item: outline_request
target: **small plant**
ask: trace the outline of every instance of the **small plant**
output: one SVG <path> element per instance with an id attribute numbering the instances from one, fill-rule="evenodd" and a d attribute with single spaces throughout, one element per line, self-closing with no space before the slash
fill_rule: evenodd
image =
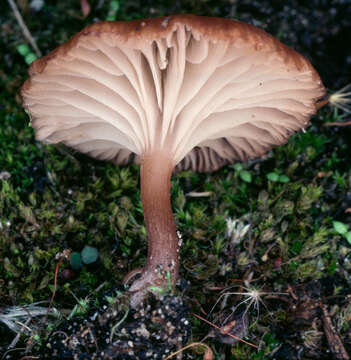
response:
<path id="1" fill-rule="evenodd" d="M 333 225 L 334 229 L 336 232 L 344 237 L 351 246 L 351 232 L 349 229 L 349 225 L 339 221 L 333 221 Z"/>
<path id="2" fill-rule="evenodd" d="M 109 9 L 108 14 L 106 17 L 106 20 L 109 21 L 114 21 L 116 20 L 116 16 L 118 11 L 120 7 L 120 4 L 118 0 L 112 0 L 109 5 Z"/>
<path id="3" fill-rule="evenodd" d="M 30 49 L 28 45 L 24 44 L 21 44 L 17 46 L 17 51 L 23 56 L 25 61 L 27 65 L 29 65 L 34 61 L 38 58 L 37 57 Z"/>
<path id="4" fill-rule="evenodd" d="M 71 254 L 70 261 L 71 267 L 75 270 L 80 270 L 84 264 L 88 265 L 93 263 L 97 261 L 99 257 L 99 253 L 97 249 L 97 248 L 90 246 L 85 246 L 81 252 L 74 252 Z"/>
<path id="5" fill-rule="evenodd" d="M 155 286 L 150 286 L 149 289 L 151 291 L 157 293 L 161 295 L 165 295 L 173 293 L 172 283 L 171 272 L 169 271 L 166 272 L 167 282 L 167 286 L 166 288 Z"/>
<path id="6" fill-rule="evenodd" d="M 245 170 L 244 171 L 243 166 L 241 163 L 237 163 L 232 166 L 232 167 L 235 171 L 235 172 L 241 179 L 242 180 L 247 183 L 251 183 L 252 181 L 252 177 L 251 173 L 247 170 Z"/>
<path id="7" fill-rule="evenodd" d="M 347 183 L 346 176 L 343 174 L 342 174 L 337 170 L 333 172 L 332 176 L 333 178 L 340 188 L 347 188 Z"/>
<path id="8" fill-rule="evenodd" d="M 72 268 L 72 269 L 76 270 L 80 270 L 82 266 L 82 262 L 81 255 L 79 252 L 72 252 L 70 260 L 70 264 Z"/>
<path id="9" fill-rule="evenodd" d="M 89 246 L 85 246 L 81 252 L 81 254 L 82 262 L 87 265 L 96 262 L 99 256 L 99 252 L 98 251 L 95 247 Z"/>
<path id="10" fill-rule="evenodd" d="M 286 183 L 290 182 L 290 178 L 286 175 L 282 174 L 279 174 L 279 172 L 273 171 L 275 172 L 271 172 L 266 175 L 267 179 L 272 182 Z"/>
<path id="11" fill-rule="evenodd" d="M 90 309 L 90 301 L 88 297 L 87 297 L 84 299 L 79 299 L 75 296 L 73 292 L 70 291 L 72 295 L 75 299 L 77 302 L 77 304 L 76 304 L 67 318 L 68 319 L 70 319 L 74 317 L 75 316 L 83 315 L 87 314 Z"/>
<path id="12" fill-rule="evenodd" d="M 238 219 L 234 219 L 228 218 L 226 220 L 226 236 L 228 240 L 229 238 L 231 243 L 236 245 L 241 243 L 240 242 L 242 241 L 249 230 L 251 226 L 250 224 L 246 224 Z"/>

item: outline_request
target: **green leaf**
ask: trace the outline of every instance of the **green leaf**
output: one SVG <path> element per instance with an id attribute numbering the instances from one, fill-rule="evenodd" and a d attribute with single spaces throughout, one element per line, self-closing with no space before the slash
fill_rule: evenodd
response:
<path id="1" fill-rule="evenodd" d="M 290 182 L 290 178 L 288 176 L 284 175 L 280 175 L 279 178 L 279 182 L 282 183 L 286 183 Z"/>
<path id="2" fill-rule="evenodd" d="M 125 255 L 129 256 L 131 252 L 131 249 L 128 247 L 122 244 L 121 243 L 120 247 L 122 251 Z"/>
<path id="3" fill-rule="evenodd" d="M 279 180 L 279 176 L 278 174 L 274 172 L 271 172 L 266 175 L 268 176 L 266 176 L 269 181 L 276 182 Z"/>
<path id="4" fill-rule="evenodd" d="M 33 53 L 29 53 L 29 54 L 25 56 L 25 60 L 26 64 L 30 65 L 31 63 L 37 59 L 37 56 Z"/>
<path id="5" fill-rule="evenodd" d="M 77 270 L 79 270 L 82 266 L 82 261 L 80 253 L 76 252 L 72 252 L 70 260 L 70 262 L 72 269 Z"/>
<path id="6" fill-rule="evenodd" d="M 297 240 L 295 241 L 294 241 L 292 245 L 291 250 L 294 255 L 296 255 L 300 254 L 303 246 L 301 242 L 302 241 Z"/>
<path id="7" fill-rule="evenodd" d="M 88 265 L 89 264 L 96 262 L 99 256 L 99 253 L 97 248 L 90 246 L 85 246 L 81 252 L 82 261 L 83 263 Z"/>
<path id="8" fill-rule="evenodd" d="M 17 46 L 17 50 L 19 54 L 20 53 L 23 57 L 24 56 L 28 55 L 31 51 L 28 45 L 24 44 L 21 44 Z"/>
<path id="9" fill-rule="evenodd" d="M 110 10 L 117 12 L 119 10 L 120 6 L 119 1 L 115 0 L 112 0 L 110 3 Z"/>
<path id="10" fill-rule="evenodd" d="M 150 286 L 148 289 L 152 291 L 161 293 L 165 291 L 163 288 L 155 286 Z"/>
<path id="11" fill-rule="evenodd" d="M 338 267 L 338 265 L 336 261 L 334 259 L 330 264 L 328 268 L 328 270 L 329 274 L 333 275 L 334 274 Z"/>
<path id="12" fill-rule="evenodd" d="M 243 165 L 241 163 L 237 163 L 233 165 L 233 167 L 235 171 L 239 171 L 243 170 Z"/>
<path id="13" fill-rule="evenodd" d="M 116 19 L 116 15 L 109 15 L 104 19 L 107 21 L 115 21 Z"/>
<path id="14" fill-rule="evenodd" d="M 351 231 L 348 231 L 345 235 L 345 237 L 348 243 L 351 245 Z"/>
<path id="15" fill-rule="evenodd" d="M 115 21 L 116 19 L 116 15 L 120 7 L 119 1 L 117 0 L 113 0 L 110 2 L 109 11 L 105 19 L 108 21 Z"/>
<path id="16" fill-rule="evenodd" d="M 242 170 L 239 175 L 240 177 L 244 182 L 251 183 L 252 179 L 251 173 L 250 172 L 246 170 Z"/>
<path id="17" fill-rule="evenodd" d="M 337 221 L 333 221 L 333 226 L 336 232 L 342 235 L 346 235 L 346 234 L 348 231 L 348 225 L 345 224 L 341 222 Z"/>

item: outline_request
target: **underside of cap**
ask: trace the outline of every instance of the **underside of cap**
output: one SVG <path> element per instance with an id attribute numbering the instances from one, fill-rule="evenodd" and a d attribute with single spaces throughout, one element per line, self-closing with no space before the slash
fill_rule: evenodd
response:
<path id="1" fill-rule="evenodd" d="M 306 127 L 310 116 L 316 111 L 314 102 L 324 94 L 324 88 L 317 73 L 306 59 L 261 30 L 235 20 L 200 17 L 189 15 L 177 15 L 162 18 L 123 22 L 105 22 L 91 25 L 49 54 L 35 62 L 30 69 L 30 78 L 22 88 L 23 105 L 31 115 L 38 139 L 51 143 L 63 143 L 96 158 L 113 161 L 118 164 L 125 164 L 132 161 L 139 162 L 144 155 L 160 149 L 168 153 L 179 170 L 214 171 L 226 164 L 258 157 L 276 145 L 284 144 L 291 134 Z"/>

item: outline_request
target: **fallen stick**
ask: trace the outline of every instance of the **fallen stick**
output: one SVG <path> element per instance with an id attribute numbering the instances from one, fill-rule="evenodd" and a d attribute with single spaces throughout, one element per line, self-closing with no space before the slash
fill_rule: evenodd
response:
<path id="1" fill-rule="evenodd" d="M 326 127 L 333 126 L 347 126 L 351 125 L 351 119 L 350 121 L 342 122 L 327 122 L 324 124 L 322 125 L 324 126 L 328 126 Z"/>
<path id="2" fill-rule="evenodd" d="M 35 39 L 32 36 L 24 21 L 22 16 L 20 13 L 14 0 L 8 0 L 8 2 L 10 6 L 11 7 L 20 27 L 21 27 L 23 33 L 28 42 L 30 43 L 35 52 L 38 57 L 39 57 L 43 56 L 39 48 L 36 43 Z"/>
<path id="3" fill-rule="evenodd" d="M 337 360 L 350 360 L 350 358 L 344 347 L 342 342 L 333 325 L 327 309 L 325 305 L 321 304 L 323 322 L 324 326 L 324 329 L 328 344 L 331 351 Z"/>

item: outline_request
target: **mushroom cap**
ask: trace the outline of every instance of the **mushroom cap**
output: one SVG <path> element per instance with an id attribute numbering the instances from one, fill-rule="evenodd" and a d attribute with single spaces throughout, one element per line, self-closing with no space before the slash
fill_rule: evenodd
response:
<path id="1" fill-rule="evenodd" d="M 326 93 L 319 76 L 308 60 L 260 29 L 236 20 L 188 15 L 174 15 L 166 17 L 122 22 L 99 22 L 87 27 L 50 53 L 34 62 L 29 69 L 30 76 L 21 89 L 24 106 L 31 117 L 37 139 L 49 143 L 63 143 L 96 158 L 123 164 L 133 161 L 140 162 L 143 155 L 159 150 L 167 152 L 178 170 L 213 171 L 227 164 L 259 157 L 274 146 L 284 144 L 291 134 L 306 127 L 310 116 L 316 112 L 315 102 Z"/>

